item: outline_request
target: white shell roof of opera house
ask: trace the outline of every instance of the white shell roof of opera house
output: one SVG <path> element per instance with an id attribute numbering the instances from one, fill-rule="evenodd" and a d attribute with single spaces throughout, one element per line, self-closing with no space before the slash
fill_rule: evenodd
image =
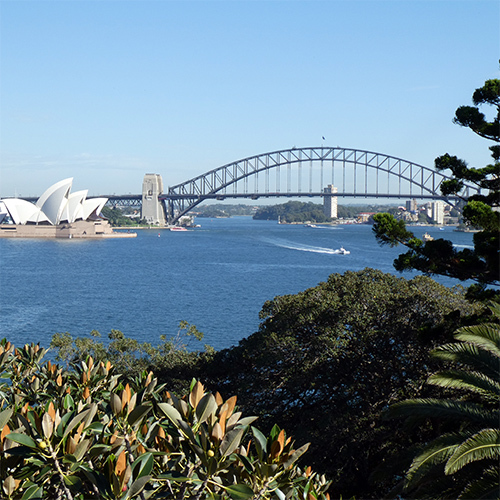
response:
<path id="1" fill-rule="evenodd" d="M 97 220 L 101 211 L 107 201 L 107 198 L 95 198 L 87 199 L 87 190 L 71 193 L 73 178 L 69 178 L 58 182 L 47 189 L 34 204 L 20 198 L 5 198 L 0 200 L 0 222 L 8 215 L 15 224 L 37 224 L 42 223 L 56 225 L 67 222 L 72 223 L 79 220 Z"/>

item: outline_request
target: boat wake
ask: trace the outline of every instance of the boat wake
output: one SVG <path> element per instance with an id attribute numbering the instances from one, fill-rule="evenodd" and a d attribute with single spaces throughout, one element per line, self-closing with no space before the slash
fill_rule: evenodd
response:
<path id="1" fill-rule="evenodd" d="M 284 240 L 280 240 L 263 238 L 262 240 L 272 245 L 292 250 L 308 252 L 324 254 L 337 255 L 345 255 L 350 254 L 350 251 L 346 250 L 342 247 L 339 249 L 334 249 L 322 247 L 312 246 L 301 244 L 300 245 Z"/>

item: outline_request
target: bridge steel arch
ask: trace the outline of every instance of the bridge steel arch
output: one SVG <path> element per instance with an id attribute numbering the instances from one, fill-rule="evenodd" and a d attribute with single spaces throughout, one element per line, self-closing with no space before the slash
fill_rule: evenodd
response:
<path id="1" fill-rule="evenodd" d="M 480 191 L 475 185 L 466 185 L 458 196 L 444 197 L 440 192 L 441 183 L 450 177 L 427 167 L 399 158 L 375 152 L 347 148 L 322 146 L 314 147 L 285 149 L 249 157 L 224 165 L 177 185 L 169 187 L 168 192 L 159 197 L 163 201 L 168 222 L 172 224 L 200 203 L 207 199 L 278 197 L 322 197 L 327 195 L 323 191 L 327 185 L 334 185 L 339 191 L 333 195 L 338 197 L 439 199 L 448 201 L 464 199 Z"/>

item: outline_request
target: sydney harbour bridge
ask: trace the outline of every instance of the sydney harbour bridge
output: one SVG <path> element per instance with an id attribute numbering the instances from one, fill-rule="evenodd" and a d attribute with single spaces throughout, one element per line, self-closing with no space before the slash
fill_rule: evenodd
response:
<path id="1" fill-rule="evenodd" d="M 184 215 L 205 200 L 218 200 L 243 198 L 254 199 L 276 197 L 323 197 L 332 196 L 344 198 L 383 198 L 441 200 L 454 204 L 461 199 L 465 199 L 479 191 L 475 185 L 465 185 L 459 196 L 444 197 L 440 190 L 441 183 L 450 177 L 433 169 L 399 158 L 379 153 L 354 149 L 322 146 L 281 150 L 249 157 L 219 167 L 182 183 L 163 189 L 161 177 L 154 174 L 146 174 L 142 195 L 105 195 L 112 206 L 140 206 L 144 217 L 145 205 L 161 210 L 165 223 L 174 224 Z M 154 186 L 145 187 L 148 176 L 158 176 L 159 182 Z"/>

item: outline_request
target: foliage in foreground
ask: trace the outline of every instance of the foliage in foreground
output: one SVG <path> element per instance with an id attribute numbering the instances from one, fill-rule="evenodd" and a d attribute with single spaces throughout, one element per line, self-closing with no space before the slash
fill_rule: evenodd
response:
<path id="1" fill-rule="evenodd" d="M 445 430 L 448 422 L 460 422 L 460 428 L 442 432 L 438 437 L 419 449 L 405 477 L 403 494 L 405 498 L 482 499 L 498 499 L 500 495 L 500 427 L 499 416 L 500 392 L 500 306 L 495 304 L 491 306 L 494 322 L 459 329 L 455 337 L 459 342 L 447 344 L 434 350 L 434 355 L 439 359 L 453 362 L 453 368 L 433 374 L 427 381 L 431 385 L 452 390 L 455 394 L 455 398 L 441 399 L 412 399 L 391 406 L 388 416 L 407 416 L 413 425 L 417 419 L 437 423 Z"/>
<path id="2" fill-rule="evenodd" d="M 188 395 L 180 399 L 165 390 L 150 373 L 144 372 L 126 384 L 109 362 L 94 363 L 92 358 L 74 364 L 70 371 L 48 361 L 42 364 L 45 350 L 33 344 L 17 350 L 4 339 L 0 344 L 0 484 L 4 498 L 27 500 L 31 498 L 76 500 L 95 499 L 163 498 L 190 499 L 283 499 L 288 498 L 327 499 L 328 482 L 307 468 L 304 472 L 295 463 L 307 449 L 308 444 L 295 449 L 292 439 L 276 425 L 267 436 L 252 425 L 257 417 L 244 417 L 237 411 L 235 395 L 224 401 L 220 395 L 206 392 L 200 382 L 193 381 Z"/>
<path id="3" fill-rule="evenodd" d="M 275 422 L 288 429 L 299 440 L 310 441 L 311 464 L 316 470 L 326 474 L 334 481 L 329 494 L 354 495 L 358 498 L 379 498 L 394 485 L 392 478 L 377 486 L 369 481 L 370 473 L 386 457 L 434 435 L 432 430 L 424 429 L 409 433 L 396 430 L 382 418 L 382 412 L 388 405 L 408 398 L 429 396 L 433 393 L 424 383 L 430 370 L 437 368 L 436 361 L 429 356 L 430 349 L 450 340 L 460 322 L 475 322 L 483 307 L 465 301 L 463 288 L 449 289 L 424 276 L 408 280 L 371 269 L 361 271 L 332 274 L 327 281 L 298 294 L 277 297 L 265 304 L 261 313 L 262 322 L 258 332 L 241 341 L 238 346 L 218 352 L 204 371 L 204 382 L 229 394 L 237 392 L 242 409 L 261 416 L 261 425 L 270 428 Z"/>

